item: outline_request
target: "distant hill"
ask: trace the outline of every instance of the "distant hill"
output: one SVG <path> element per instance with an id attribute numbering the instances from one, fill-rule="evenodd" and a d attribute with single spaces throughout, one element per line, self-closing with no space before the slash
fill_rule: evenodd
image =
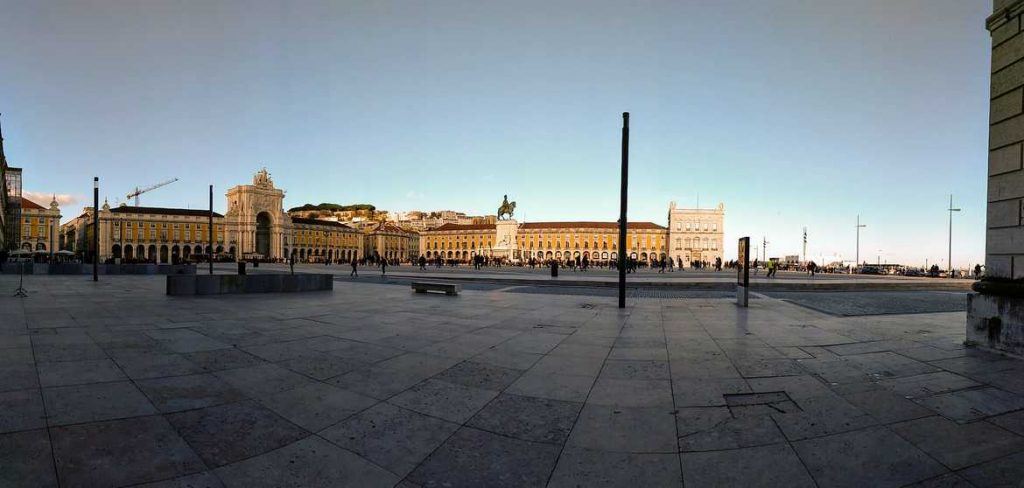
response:
<path id="1" fill-rule="evenodd" d="M 288 212 L 309 211 L 357 211 L 361 210 L 366 211 L 374 211 L 376 206 L 369 204 L 361 204 L 343 205 L 331 203 L 322 203 L 317 205 L 311 204 L 307 204 L 289 209 Z"/>

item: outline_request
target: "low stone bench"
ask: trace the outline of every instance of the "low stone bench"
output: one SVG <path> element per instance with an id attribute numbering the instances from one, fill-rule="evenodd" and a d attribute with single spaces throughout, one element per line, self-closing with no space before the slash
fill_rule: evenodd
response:
<path id="1" fill-rule="evenodd" d="M 414 281 L 411 285 L 412 289 L 417 293 L 424 293 L 431 291 L 443 292 L 447 295 L 452 296 L 458 295 L 461 290 L 461 286 L 459 284 L 434 282 L 418 282 Z"/>
<path id="2" fill-rule="evenodd" d="M 326 291 L 333 290 L 334 275 L 328 274 L 269 274 L 233 275 L 168 275 L 166 293 L 173 296 L 235 294 L 291 292 Z"/>

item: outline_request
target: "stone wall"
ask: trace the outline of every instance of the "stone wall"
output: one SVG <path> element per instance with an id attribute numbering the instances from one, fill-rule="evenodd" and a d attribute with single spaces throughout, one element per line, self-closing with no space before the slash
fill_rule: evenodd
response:
<path id="1" fill-rule="evenodd" d="M 1024 203 L 1024 165 L 1022 161 L 1022 144 L 1024 140 L 1024 36 L 1021 32 L 1021 15 L 1024 10 L 1024 0 L 995 0 L 993 13 L 986 23 L 992 37 L 990 123 L 986 257 L 987 276 L 1002 278 L 1024 278 L 1024 221 L 1022 211 Z"/>

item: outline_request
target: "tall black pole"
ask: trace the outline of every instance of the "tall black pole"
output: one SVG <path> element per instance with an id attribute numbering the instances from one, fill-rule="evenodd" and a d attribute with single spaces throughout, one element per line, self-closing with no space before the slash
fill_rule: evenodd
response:
<path id="1" fill-rule="evenodd" d="M 93 282 L 98 281 L 98 275 L 99 245 L 99 236 L 100 232 L 99 225 L 99 212 L 98 199 L 99 195 L 98 182 L 99 178 L 94 176 L 94 217 L 93 222 L 94 226 L 93 231 L 93 247 L 94 251 L 93 262 Z"/>
<path id="2" fill-rule="evenodd" d="M 212 183 L 209 187 L 209 229 L 208 233 L 209 237 L 209 274 L 213 275 L 213 265 L 214 243 L 213 209 L 213 186 Z"/>
<path id="3" fill-rule="evenodd" d="M 626 308 L 626 256 L 628 251 L 627 246 L 627 202 L 628 180 L 628 156 L 629 134 L 629 112 L 622 113 L 623 120 L 621 150 L 621 178 L 620 201 L 618 269 L 619 273 L 618 286 L 618 308 Z"/>

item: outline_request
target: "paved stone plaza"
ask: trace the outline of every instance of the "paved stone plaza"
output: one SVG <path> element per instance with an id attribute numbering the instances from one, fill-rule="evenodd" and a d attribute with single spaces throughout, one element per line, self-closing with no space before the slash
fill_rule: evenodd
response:
<path id="1" fill-rule="evenodd" d="M 836 317 L 767 297 L 742 310 L 727 299 L 633 298 L 623 312 L 608 297 L 468 290 L 458 297 L 412 294 L 407 287 L 338 281 L 333 292 L 193 298 L 166 298 L 163 277 L 104 277 L 95 285 L 88 277 L 28 276 L 29 299 L 9 298 L 17 277 L 0 276 L 0 486 L 517 486 L 909 486 L 1016 486 L 1024 475 L 1024 362 L 964 348 L 964 312 Z"/>

